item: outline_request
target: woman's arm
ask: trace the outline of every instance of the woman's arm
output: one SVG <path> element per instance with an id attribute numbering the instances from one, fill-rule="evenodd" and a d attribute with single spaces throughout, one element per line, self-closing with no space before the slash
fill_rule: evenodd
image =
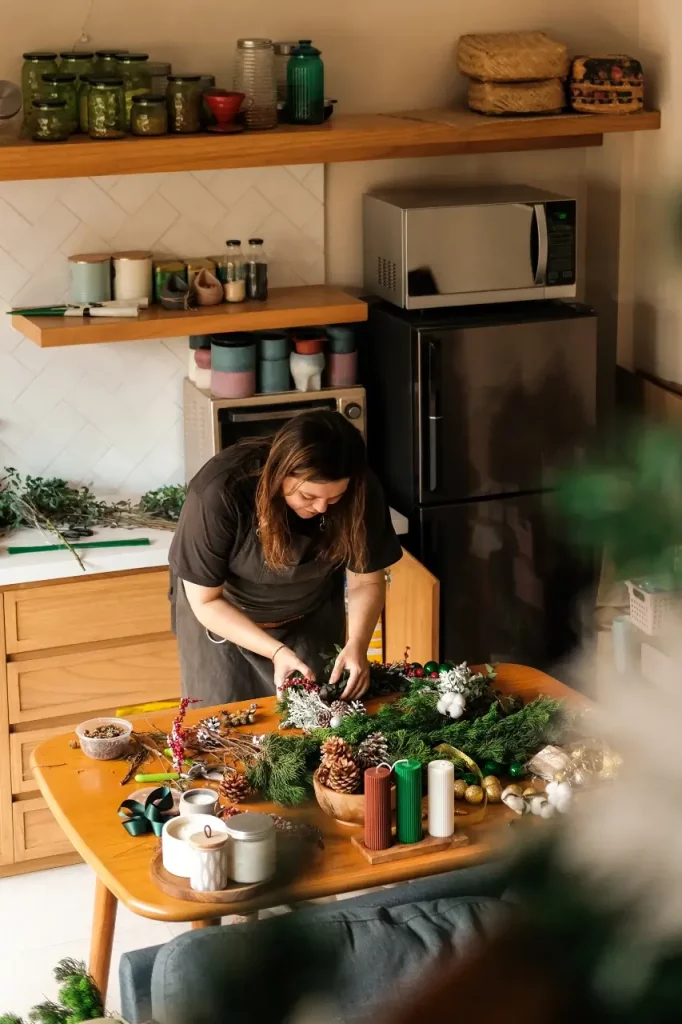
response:
<path id="1" fill-rule="evenodd" d="M 384 606 L 385 596 L 385 572 L 384 569 L 360 575 L 347 570 L 348 620 L 348 638 L 345 646 L 336 661 L 330 682 L 335 683 L 346 668 L 350 673 L 347 685 L 342 695 L 342 699 L 357 699 L 365 693 L 369 686 L 369 667 L 367 652 L 377 622 Z"/>
<path id="2" fill-rule="evenodd" d="M 212 633 L 233 643 L 273 661 L 275 682 L 278 690 L 289 675 L 295 671 L 300 671 L 306 678 L 314 679 L 314 674 L 304 663 L 300 661 L 292 650 L 272 637 L 224 598 L 222 587 L 205 587 L 183 581 L 183 585 L 191 609 L 200 624 Z"/>

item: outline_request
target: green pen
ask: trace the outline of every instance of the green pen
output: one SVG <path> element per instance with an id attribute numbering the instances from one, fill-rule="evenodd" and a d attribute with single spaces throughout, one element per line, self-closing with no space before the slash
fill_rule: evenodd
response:
<path id="1" fill-rule="evenodd" d="M 167 772 L 165 773 L 141 774 L 135 775 L 135 781 L 139 783 L 152 783 L 172 781 L 178 781 L 180 777 L 180 774 L 176 772 Z"/>

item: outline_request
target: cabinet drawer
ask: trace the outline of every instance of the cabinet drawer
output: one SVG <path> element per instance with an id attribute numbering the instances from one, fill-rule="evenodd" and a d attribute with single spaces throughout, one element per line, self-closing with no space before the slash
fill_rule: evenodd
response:
<path id="1" fill-rule="evenodd" d="M 4 596 L 7 653 L 11 654 L 91 642 L 168 632 L 170 628 L 170 611 L 167 596 L 169 575 L 165 571 L 116 576 L 98 580 L 87 580 L 7 592 Z"/>
<path id="2" fill-rule="evenodd" d="M 13 795 L 37 792 L 38 788 L 34 779 L 30 763 L 31 753 L 42 742 L 57 735 L 66 733 L 72 725 L 67 722 L 57 727 L 37 729 L 10 735 L 10 753 L 11 787 Z M 73 727 L 82 719 L 76 717 L 72 723 Z"/>
<path id="3" fill-rule="evenodd" d="M 15 861 L 19 862 L 64 854 L 73 853 L 73 847 L 66 837 L 42 798 L 38 797 L 33 799 L 14 803 L 13 808 L 14 836 L 14 849 Z"/>
<path id="4" fill-rule="evenodd" d="M 90 712 L 96 712 L 102 709 L 177 697 L 180 692 L 180 676 L 175 637 L 85 652 L 32 658 L 7 664 L 7 675 L 10 723 L 17 723 L 69 715 L 78 716 L 81 720 Z"/>

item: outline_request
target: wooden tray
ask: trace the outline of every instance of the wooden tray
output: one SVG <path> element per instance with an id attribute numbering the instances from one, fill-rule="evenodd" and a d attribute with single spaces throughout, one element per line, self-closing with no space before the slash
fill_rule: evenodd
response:
<path id="1" fill-rule="evenodd" d="M 251 898 L 266 888 L 272 881 L 246 885 L 240 885 L 236 883 L 230 883 L 226 889 L 212 892 L 197 892 L 191 888 L 189 880 L 168 872 L 163 865 L 161 847 L 154 852 L 151 863 L 151 875 L 154 882 L 165 894 L 180 899 L 201 903 L 230 904 Z"/>
<path id="2" fill-rule="evenodd" d="M 365 846 L 362 836 L 351 836 L 351 842 L 371 865 L 380 864 L 398 860 L 408 859 L 421 854 L 435 853 L 462 846 L 468 845 L 469 837 L 459 832 L 448 838 L 437 838 L 428 835 L 418 843 L 410 844 L 395 843 L 390 847 L 383 850 L 370 850 Z"/>

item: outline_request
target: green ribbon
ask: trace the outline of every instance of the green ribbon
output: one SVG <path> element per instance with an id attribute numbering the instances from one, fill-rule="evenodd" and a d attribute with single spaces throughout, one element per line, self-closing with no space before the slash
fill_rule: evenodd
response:
<path id="1" fill-rule="evenodd" d="M 163 786 L 155 789 L 149 794 L 144 804 L 138 801 L 130 799 L 122 802 L 117 812 L 122 821 L 123 826 L 130 835 L 135 837 L 151 832 L 160 837 L 166 818 L 166 814 L 173 809 L 173 796 L 171 790 L 167 787 Z"/>

